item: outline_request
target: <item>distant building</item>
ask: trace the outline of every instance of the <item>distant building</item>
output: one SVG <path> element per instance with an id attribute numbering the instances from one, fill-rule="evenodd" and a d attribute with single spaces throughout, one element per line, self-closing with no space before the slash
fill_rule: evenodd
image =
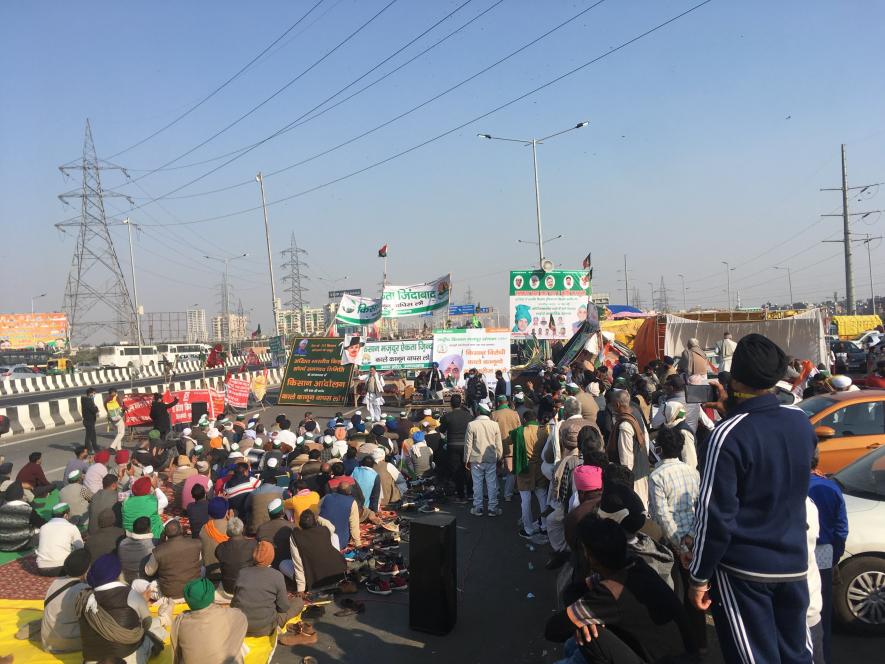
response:
<path id="1" fill-rule="evenodd" d="M 304 328 L 300 311 L 296 310 L 289 310 L 277 309 L 277 324 L 280 335 L 288 335 L 301 334 Z"/>
<path id="2" fill-rule="evenodd" d="M 234 314 L 230 314 L 227 316 L 220 315 L 212 318 L 212 337 L 213 341 L 227 341 L 228 337 L 232 341 L 239 341 L 247 338 L 247 317 Z"/>
<path id="3" fill-rule="evenodd" d="M 610 304 L 610 297 L 608 293 L 599 292 L 597 293 L 592 293 L 591 299 L 595 304 L 605 306 Z"/>
<path id="4" fill-rule="evenodd" d="M 189 344 L 205 342 L 209 340 L 206 321 L 206 313 L 205 309 L 189 309 L 186 313 L 186 339 Z"/>
<path id="5" fill-rule="evenodd" d="M 307 336 L 323 336 L 327 328 L 326 319 L 326 310 L 320 306 L 313 308 L 304 308 L 304 318 L 303 333 Z"/>

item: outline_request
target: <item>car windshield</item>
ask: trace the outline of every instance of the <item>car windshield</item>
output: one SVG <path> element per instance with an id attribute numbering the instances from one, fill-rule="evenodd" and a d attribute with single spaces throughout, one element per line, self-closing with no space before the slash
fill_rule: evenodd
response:
<path id="1" fill-rule="evenodd" d="M 805 412 L 807 416 L 811 417 L 828 407 L 832 406 L 835 402 L 830 397 L 823 395 L 817 395 L 803 400 L 797 403 L 796 405 Z"/>
<path id="2" fill-rule="evenodd" d="M 871 453 L 866 455 L 835 474 L 833 478 L 838 482 L 843 492 L 849 495 L 877 500 L 885 500 L 885 448 L 881 448 Z"/>

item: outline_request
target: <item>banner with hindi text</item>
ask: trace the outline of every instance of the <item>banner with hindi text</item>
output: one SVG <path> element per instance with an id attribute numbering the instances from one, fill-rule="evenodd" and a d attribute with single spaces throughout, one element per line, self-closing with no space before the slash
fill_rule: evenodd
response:
<path id="1" fill-rule="evenodd" d="M 446 275 L 433 281 L 424 283 L 405 286 L 395 286 L 389 285 L 384 287 L 382 299 L 383 301 L 381 314 L 383 318 L 396 318 L 431 313 L 448 306 L 451 286 L 451 275 Z"/>
<path id="2" fill-rule="evenodd" d="M 351 382 L 354 365 L 341 365 L 341 349 L 344 339 L 340 337 L 304 337 L 296 340 L 293 346 L 282 382 L 278 399 L 278 405 L 325 405 L 336 406 L 345 404 Z"/>
<path id="3" fill-rule="evenodd" d="M 348 325 L 361 326 L 366 325 L 370 325 L 380 319 L 382 314 L 382 300 L 357 296 L 349 293 L 343 293 L 336 314 L 336 319 Z"/>

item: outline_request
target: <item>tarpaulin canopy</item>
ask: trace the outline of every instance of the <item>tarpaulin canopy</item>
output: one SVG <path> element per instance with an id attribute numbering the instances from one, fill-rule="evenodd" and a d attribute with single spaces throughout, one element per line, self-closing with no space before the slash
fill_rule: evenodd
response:
<path id="1" fill-rule="evenodd" d="M 828 355 L 824 337 L 823 318 L 820 309 L 813 309 L 798 315 L 778 320 L 765 320 L 727 323 L 692 320 L 667 314 L 664 343 L 664 354 L 674 357 L 680 357 L 689 338 L 697 338 L 702 348 L 711 349 L 721 340 L 724 332 L 729 331 L 735 341 L 750 333 L 762 334 L 776 343 L 790 356 L 810 360 L 815 364 L 826 363 Z"/>
<path id="2" fill-rule="evenodd" d="M 638 308 L 627 305 L 622 305 L 608 304 L 605 308 L 613 314 L 630 313 L 640 314 L 644 313 Z"/>
<path id="3" fill-rule="evenodd" d="M 842 339 L 851 339 L 858 336 L 867 331 L 882 325 L 882 321 L 878 315 L 848 315 L 844 316 L 833 316 L 831 320 L 836 324 L 838 336 Z"/>

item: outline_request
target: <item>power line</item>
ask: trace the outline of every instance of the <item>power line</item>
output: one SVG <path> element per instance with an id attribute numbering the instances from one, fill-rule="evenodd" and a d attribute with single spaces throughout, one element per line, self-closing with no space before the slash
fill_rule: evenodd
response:
<path id="1" fill-rule="evenodd" d="M 108 159 L 112 159 L 133 149 L 145 143 L 170 128 L 189 115 L 198 108 L 235 80 L 253 65 L 260 58 L 285 37 L 314 11 L 318 7 L 325 1 L 318 0 L 313 6 L 285 31 L 232 76 L 196 103 L 162 127 L 151 134 L 126 148 L 111 155 Z"/>
<path id="2" fill-rule="evenodd" d="M 352 86 L 367 75 L 371 73 L 443 22 L 473 0 L 468 0 L 394 53 L 364 74 L 337 91 L 312 109 L 303 114 L 273 134 L 256 142 L 210 158 L 174 167 L 157 169 L 164 171 L 178 170 L 206 164 L 250 151 L 277 136 L 292 130 L 316 119 L 375 86 L 409 65 L 463 30 L 503 3 L 504 0 L 498 0 L 484 10 L 404 62 L 358 90 L 309 117 L 305 117 Z M 167 197 L 174 200 L 198 196 L 213 192 L 202 193 Z M 251 180 L 228 187 L 232 188 L 246 184 L 252 184 Z M 151 169 L 127 169 L 131 171 L 146 171 Z"/>
<path id="3" fill-rule="evenodd" d="M 620 51 L 708 4 L 714 0 L 705 0 L 682 12 L 597 56 L 532 89 L 477 116 L 435 136 L 371 164 L 334 179 L 288 196 L 269 202 L 268 206 L 274 205 L 306 195 L 356 176 L 418 150 L 481 120 L 563 80 Z M 176 225 L 191 225 L 210 222 L 231 217 L 261 209 L 257 206 L 207 218 L 181 223 Z"/>
<path id="4" fill-rule="evenodd" d="M 296 76 L 249 110 L 202 142 L 157 168 L 147 172 L 135 179 L 143 179 L 170 165 L 207 144 L 248 117 L 283 92 L 346 44 L 379 17 L 398 0 L 390 0 L 386 5 L 331 49 Z"/>

